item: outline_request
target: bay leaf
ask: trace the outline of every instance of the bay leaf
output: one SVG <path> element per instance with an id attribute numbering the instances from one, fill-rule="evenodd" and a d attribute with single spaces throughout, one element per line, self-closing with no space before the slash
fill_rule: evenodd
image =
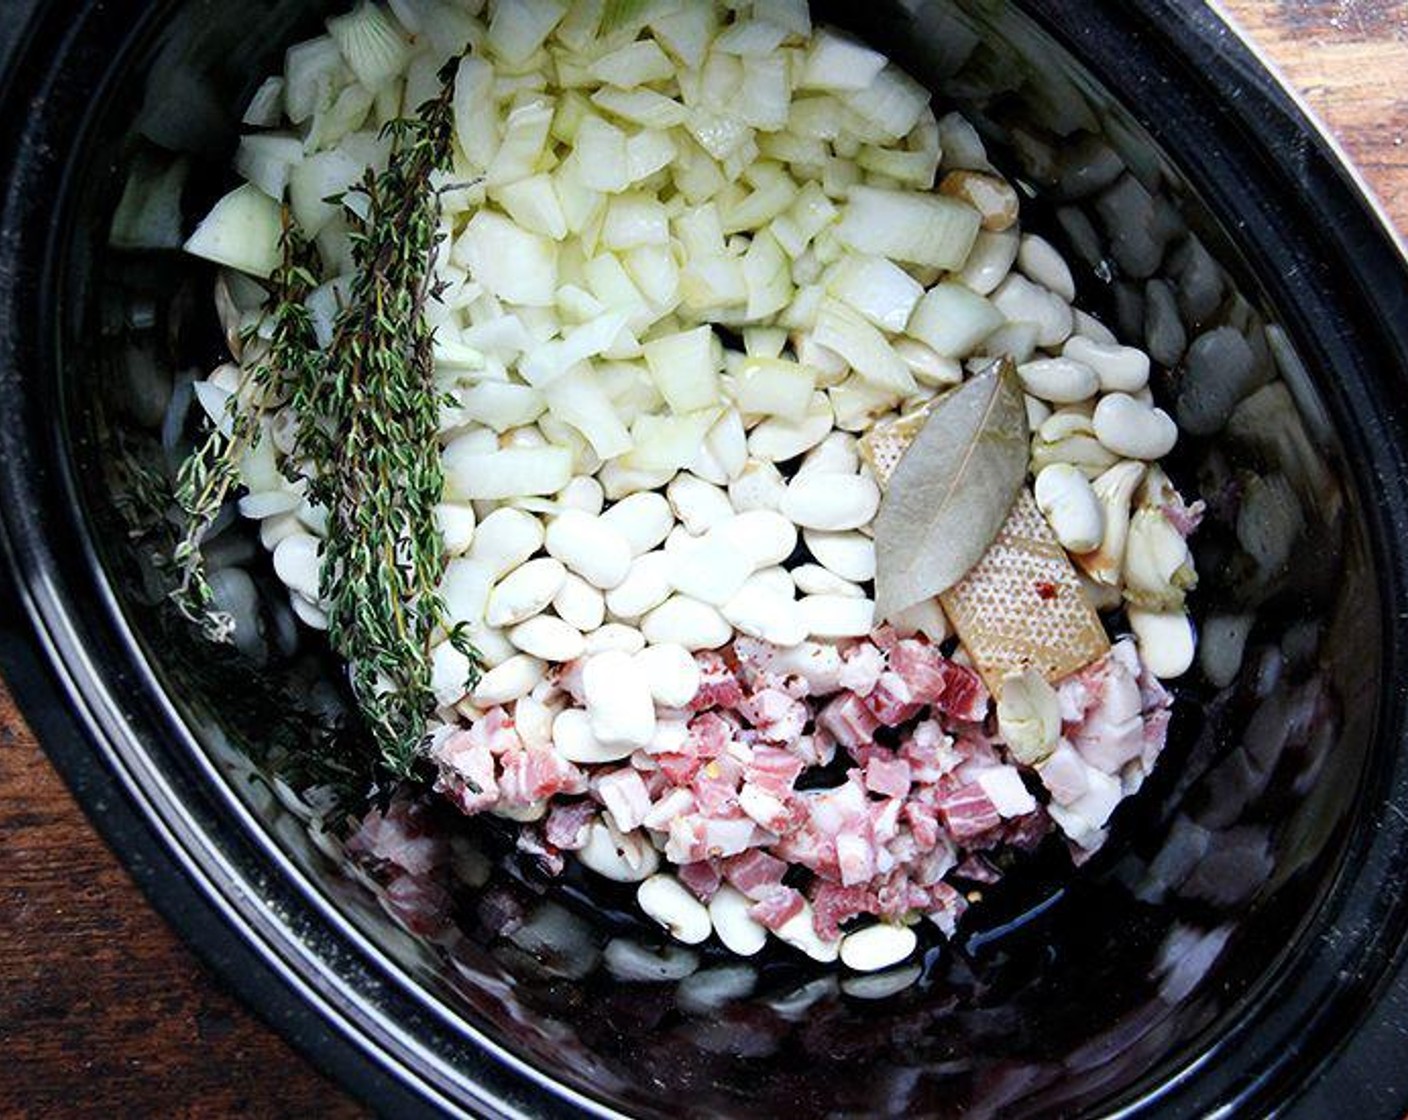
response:
<path id="1" fill-rule="evenodd" d="M 997 536 L 1026 480 L 1029 457 L 1029 436 L 1023 393 L 1013 362 L 1004 358 L 937 400 L 917 436 L 898 461 L 875 520 L 877 617 L 884 618 L 938 595 L 955 585 L 982 557 Z"/>

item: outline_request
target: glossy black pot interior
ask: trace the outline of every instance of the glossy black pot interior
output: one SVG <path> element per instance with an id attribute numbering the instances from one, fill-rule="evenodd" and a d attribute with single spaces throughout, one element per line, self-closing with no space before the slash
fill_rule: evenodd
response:
<path id="1" fill-rule="evenodd" d="M 566 956 L 499 935 L 478 891 L 461 892 L 457 927 L 423 938 L 403 929 L 378 884 L 354 874 L 256 765 L 310 692 L 319 661 L 271 629 L 262 668 L 214 656 L 154 606 L 154 584 L 121 512 L 159 445 L 164 387 L 219 358 L 205 268 L 176 254 L 112 250 L 108 223 L 134 161 L 188 160 L 187 226 L 226 185 L 240 106 L 289 42 L 317 27 L 310 3 L 115 0 L 44 8 L 12 51 L 4 104 L 6 177 L 0 292 L 4 527 L 17 584 L 6 666 L 47 745 L 169 917 L 276 1022 L 354 1087 L 396 1115 L 428 1107 L 545 1115 L 583 1108 L 647 1115 L 1194 1115 L 1225 1108 L 1256 1114 L 1291 1101 L 1305 1115 L 1402 1115 L 1402 1011 L 1392 986 L 1405 929 L 1403 704 L 1404 402 L 1408 289 L 1402 259 L 1304 122 L 1218 21 L 1197 6 L 1145 0 L 1120 6 L 944 0 L 827 5 L 827 15 L 892 53 L 980 126 L 1000 164 L 1031 188 L 1026 218 L 1077 261 L 1082 302 L 1156 357 L 1159 391 L 1191 432 L 1176 473 L 1212 510 L 1198 543 L 1197 616 L 1246 616 L 1253 623 L 1239 673 L 1221 689 L 1196 672 L 1181 684 L 1171 747 L 1145 792 L 1121 812 L 1109 849 L 1077 874 L 1050 860 L 1011 877 L 907 986 L 846 982 L 784 962 L 764 967 L 750 994 L 719 1003 L 672 983 L 620 983 L 594 965 L 607 936 L 650 937 L 621 918 L 561 917 L 588 946 Z M 267 578 L 259 552 L 232 530 L 225 558 Z"/>

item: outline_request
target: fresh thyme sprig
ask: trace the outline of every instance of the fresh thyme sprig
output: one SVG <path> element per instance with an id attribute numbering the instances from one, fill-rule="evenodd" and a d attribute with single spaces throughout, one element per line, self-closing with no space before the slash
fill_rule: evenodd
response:
<path id="1" fill-rule="evenodd" d="M 229 614 L 215 608 L 201 544 L 239 480 L 242 458 L 259 443 L 264 416 L 280 399 L 285 382 L 306 368 L 315 349 L 311 318 L 304 301 L 317 282 L 306 265 L 308 246 L 285 210 L 281 246 L 282 262 L 272 275 L 270 303 L 271 333 L 265 354 L 242 371 L 240 382 L 227 403 L 227 424 L 215 424 L 178 469 L 173 496 L 184 526 L 170 557 L 179 582 L 170 595 L 182 614 L 214 641 L 229 642 L 234 623 Z M 245 343 L 254 343 L 252 333 Z"/>
<path id="2" fill-rule="evenodd" d="M 440 242 L 439 207 L 431 178 L 451 164 L 454 62 L 441 73 L 442 91 L 412 117 L 392 121 L 385 127 L 394 144 L 385 171 L 368 173 L 343 202 L 352 237 L 355 271 L 317 380 L 294 385 L 292 401 L 300 421 L 296 455 L 310 463 L 310 499 L 326 507 L 331 517 L 322 559 L 320 592 L 332 645 L 349 665 L 352 687 L 388 770 L 406 775 L 417 759 L 427 717 L 435 706 L 430 683 L 430 648 L 437 629 L 447 628 L 438 589 L 447 562 L 434 511 L 444 486 L 437 436 L 442 395 L 435 386 L 431 329 L 424 319 L 425 302 L 434 296 L 433 263 Z M 447 635 L 475 664 L 477 655 L 458 629 Z"/>

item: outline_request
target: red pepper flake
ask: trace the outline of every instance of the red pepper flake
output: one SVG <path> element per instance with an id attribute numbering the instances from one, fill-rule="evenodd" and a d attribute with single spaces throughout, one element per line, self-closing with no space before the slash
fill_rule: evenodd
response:
<path id="1" fill-rule="evenodd" d="M 1049 581 L 1039 581 L 1034 584 L 1035 591 L 1039 598 L 1045 601 L 1050 601 L 1056 598 L 1058 590 L 1055 584 Z"/>

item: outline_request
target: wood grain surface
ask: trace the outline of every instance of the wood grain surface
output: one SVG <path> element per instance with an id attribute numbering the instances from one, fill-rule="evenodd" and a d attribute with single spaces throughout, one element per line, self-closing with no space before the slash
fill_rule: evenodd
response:
<path id="1" fill-rule="evenodd" d="M 0 1034 L 0 1116 L 331 1117 L 359 1115 L 357 1108 L 243 1008 L 201 968 L 150 908 L 84 818 L 25 727 L 0 681 Z M 1378 194 L 1398 228 L 1408 230 L 1408 0 L 1224 0 L 1224 11 L 1241 24 L 1327 123 Z"/>

